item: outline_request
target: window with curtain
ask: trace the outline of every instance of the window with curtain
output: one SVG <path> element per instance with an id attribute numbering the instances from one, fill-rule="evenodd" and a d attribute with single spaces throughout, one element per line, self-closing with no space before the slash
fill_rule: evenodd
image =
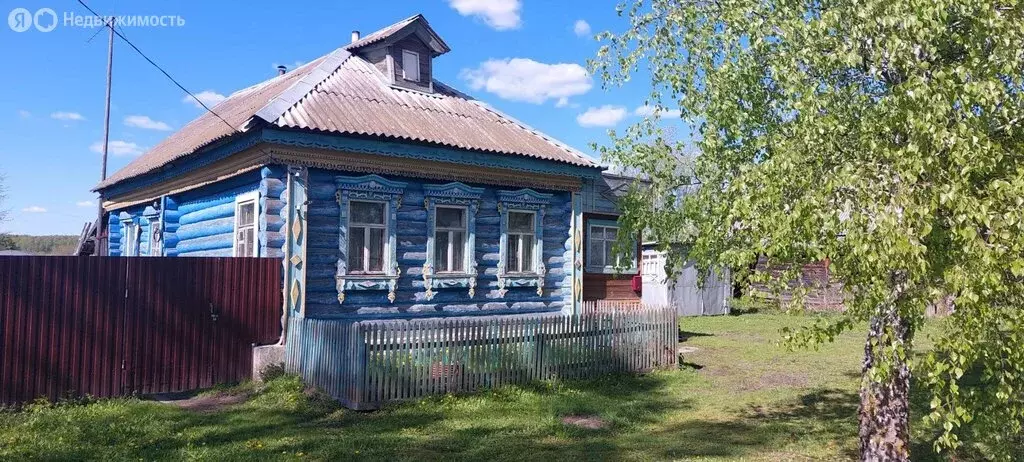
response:
<path id="1" fill-rule="evenodd" d="M 466 249 L 467 243 L 467 224 L 465 208 L 443 207 L 437 207 L 434 240 L 434 270 L 440 273 L 460 273 L 465 272 Z"/>
<path id="2" fill-rule="evenodd" d="M 386 204 L 379 202 L 351 201 L 350 205 L 348 232 L 348 273 L 353 274 L 384 274 L 384 257 L 386 253 Z"/>
<path id="3" fill-rule="evenodd" d="M 534 250 L 536 239 L 534 221 L 536 217 L 534 212 L 518 211 L 508 211 L 506 273 L 527 273 L 535 271 Z"/>

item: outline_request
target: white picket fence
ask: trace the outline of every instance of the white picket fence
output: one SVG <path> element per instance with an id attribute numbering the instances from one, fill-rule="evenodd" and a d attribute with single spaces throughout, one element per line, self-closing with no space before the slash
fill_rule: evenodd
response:
<path id="1" fill-rule="evenodd" d="M 321 388 L 352 409 L 376 409 L 386 402 L 420 398 L 437 394 L 464 392 L 540 380 L 582 378 L 615 372 L 643 372 L 676 366 L 678 329 L 675 310 L 668 307 L 643 307 L 627 311 L 608 310 L 573 316 L 544 314 L 538 315 L 449 318 L 412 320 L 349 322 L 325 319 L 292 319 L 286 355 L 286 368 L 302 375 L 308 384 Z"/>

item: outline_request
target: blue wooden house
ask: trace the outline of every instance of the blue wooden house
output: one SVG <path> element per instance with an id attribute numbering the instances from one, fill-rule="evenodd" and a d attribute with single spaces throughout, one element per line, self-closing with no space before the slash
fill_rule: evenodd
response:
<path id="1" fill-rule="evenodd" d="M 288 312 L 294 317 L 362 319 L 573 311 L 583 302 L 583 189 L 601 180 L 601 169 L 583 154 L 432 78 L 434 61 L 450 49 L 420 14 L 365 36 L 296 69 L 237 92 L 98 185 L 108 217 L 109 254 L 127 256 L 236 256 L 280 258 L 285 268 L 284 292 Z"/>

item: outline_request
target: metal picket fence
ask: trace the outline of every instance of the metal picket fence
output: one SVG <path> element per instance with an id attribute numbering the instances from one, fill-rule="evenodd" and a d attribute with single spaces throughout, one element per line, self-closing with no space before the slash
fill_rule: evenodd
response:
<path id="1" fill-rule="evenodd" d="M 614 372 L 643 372 L 675 366 L 678 329 L 675 310 L 670 307 L 644 307 L 628 311 L 589 312 L 578 316 L 536 315 L 355 322 L 325 319 L 291 319 L 285 367 L 302 375 L 308 384 L 321 388 L 348 407 L 355 409 L 376 409 L 386 402 L 420 398 L 437 394 L 464 392 L 540 380 L 584 378 Z"/>

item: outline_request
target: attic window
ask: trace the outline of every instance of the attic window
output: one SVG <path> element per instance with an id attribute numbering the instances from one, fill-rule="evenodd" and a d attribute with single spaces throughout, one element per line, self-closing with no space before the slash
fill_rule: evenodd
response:
<path id="1" fill-rule="evenodd" d="M 408 81 L 419 82 L 420 80 L 420 57 L 418 53 L 407 50 L 403 50 L 402 55 L 402 62 L 403 78 Z"/>

